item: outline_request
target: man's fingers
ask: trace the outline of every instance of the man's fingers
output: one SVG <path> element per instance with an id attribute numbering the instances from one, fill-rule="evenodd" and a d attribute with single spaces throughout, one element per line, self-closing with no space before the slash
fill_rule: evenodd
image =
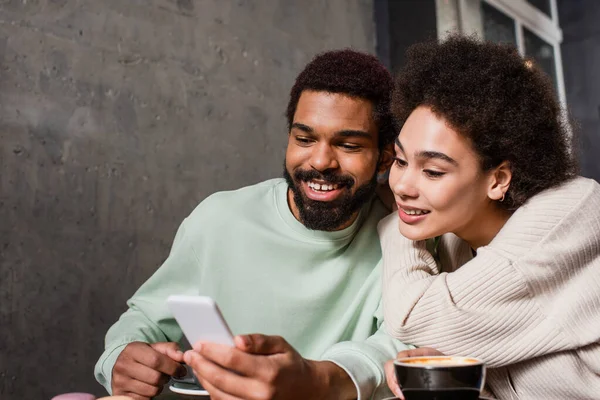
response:
<path id="1" fill-rule="evenodd" d="M 136 353 L 133 360 L 154 370 L 161 372 L 170 376 L 184 376 L 187 372 L 184 366 L 172 359 L 168 356 L 156 350 L 152 347 L 149 348 L 153 351 L 145 352 L 140 352 Z"/>
<path id="2" fill-rule="evenodd" d="M 136 363 L 133 368 L 130 369 L 129 374 L 130 378 L 154 386 L 162 386 L 169 380 L 170 376 L 168 375 L 153 369 L 140 363 Z"/>
<path id="3" fill-rule="evenodd" d="M 121 369 L 125 369 L 121 372 L 119 377 L 115 377 L 115 382 L 119 383 L 119 387 L 123 387 L 125 391 L 130 389 L 124 385 L 129 385 L 131 380 L 137 380 L 152 385 L 157 385 L 163 375 L 161 372 L 155 370 L 150 367 L 136 361 L 132 361 L 126 365 L 123 365 Z M 119 382 L 123 380 L 126 382 Z"/>
<path id="4" fill-rule="evenodd" d="M 129 377 L 125 378 L 120 376 L 120 382 L 117 387 L 113 387 L 113 396 L 119 396 L 117 397 L 125 396 L 130 397 L 136 400 L 148 400 L 160 392 L 160 388 L 141 382 Z"/>
<path id="5" fill-rule="evenodd" d="M 127 386 L 128 393 L 122 393 L 125 395 L 129 396 L 136 395 L 141 397 L 139 398 L 150 399 L 156 396 L 160 393 L 162 389 L 162 385 L 159 387 L 155 386 L 136 380 L 132 380 Z"/>
<path id="6" fill-rule="evenodd" d="M 193 354 L 198 354 L 204 358 L 224 368 L 235 372 L 245 376 L 253 376 L 260 372 L 257 368 L 257 361 L 252 354 L 249 354 L 236 348 L 225 345 L 210 343 L 197 343 L 194 347 L 197 352 L 190 352 Z"/>
<path id="7" fill-rule="evenodd" d="M 156 343 L 150 345 L 154 350 L 169 357 L 173 360 L 180 363 L 183 362 L 183 353 L 180 349 L 179 344 L 172 342 L 162 342 Z"/>
<path id="8" fill-rule="evenodd" d="M 231 399 L 259 399 L 270 398 L 266 385 L 258 381 L 251 378 L 239 375 L 218 365 L 195 352 L 191 351 L 185 354 L 186 363 L 192 367 L 196 375 L 201 383 L 210 394 L 212 399 L 216 398 Z"/>
<path id="9" fill-rule="evenodd" d="M 259 334 L 250 334 L 248 335 L 238 335 L 234 340 L 238 348 L 244 347 L 244 351 L 254 354 L 268 355 L 286 352 L 292 348 L 281 336 L 270 336 Z"/>
<path id="10" fill-rule="evenodd" d="M 113 376 L 113 395 L 124 395 L 142 399 L 149 399 L 161 392 L 162 386 L 168 378 L 159 372 L 136 362 L 131 361 L 119 368 L 127 368 L 125 373 L 119 373 Z"/>
<path id="11" fill-rule="evenodd" d="M 395 396 L 400 399 L 404 399 L 403 395 L 397 381 L 395 374 L 393 362 L 391 360 L 385 363 L 385 369 L 386 379 L 388 386 Z"/>
<path id="12" fill-rule="evenodd" d="M 402 351 L 397 354 L 396 358 L 414 357 L 423 356 L 433 356 L 444 355 L 444 354 L 437 350 L 432 348 L 422 347 L 424 348 L 419 348 L 408 350 Z"/>
<path id="13" fill-rule="evenodd" d="M 185 368 L 167 356 L 157 351 L 149 344 L 138 342 L 133 342 L 126 346 L 122 353 L 119 356 L 113 368 L 112 375 L 112 390 L 115 395 L 124 395 L 132 397 L 135 399 L 143 399 L 147 400 L 159 394 L 163 386 L 168 380 L 170 376 L 177 373 L 180 367 L 183 369 L 185 374 Z M 175 348 L 172 345 L 162 348 L 158 346 L 159 350 L 168 347 Z"/>
<path id="14" fill-rule="evenodd" d="M 112 383 L 113 395 L 127 395 L 130 391 L 136 393 L 132 388 L 134 386 L 138 387 L 133 383 L 142 379 L 144 383 L 152 385 L 153 381 L 156 381 L 155 386 L 158 386 L 158 381 L 161 375 L 162 374 L 132 360 L 127 360 L 123 362 L 115 365 L 113 369 Z M 148 398 L 151 396 L 147 395 L 144 397 Z"/>

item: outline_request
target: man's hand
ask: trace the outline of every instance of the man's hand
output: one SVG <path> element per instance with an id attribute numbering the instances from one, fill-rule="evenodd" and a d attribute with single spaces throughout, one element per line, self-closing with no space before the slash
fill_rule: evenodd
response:
<path id="1" fill-rule="evenodd" d="M 348 374 L 332 362 L 319 362 L 305 359 L 281 337 L 254 334 L 235 337 L 235 347 L 206 343 L 197 343 L 192 351 L 185 352 L 185 362 L 191 366 L 202 385 L 210 394 L 212 400 L 271 400 L 284 399 L 288 400 L 301 399 L 356 399 L 356 389 Z"/>
<path id="2" fill-rule="evenodd" d="M 133 342 L 126 346 L 117 359 L 112 372 L 112 387 L 113 395 L 125 395 L 137 400 L 147 400 L 159 394 L 163 386 L 171 376 L 184 376 L 187 372 L 184 366 L 180 364 L 183 360 L 183 355 L 177 343 L 160 343 L 150 344 L 139 342 Z"/>
<path id="3" fill-rule="evenodd" d="M 387 384 L 396 397 L 400 399 L 405 399 L 402 393 L 396 378 L 394 369 L 393 360 L 391 360 L 386 363 L 385 368 Z M 429 356 L 433 356 L 444 355 L 444 354 L 432 348 L 417 348 L 413 349 L 399 352 L 396 357 L 397 359 L 402 358 L 408 357 Z"/>

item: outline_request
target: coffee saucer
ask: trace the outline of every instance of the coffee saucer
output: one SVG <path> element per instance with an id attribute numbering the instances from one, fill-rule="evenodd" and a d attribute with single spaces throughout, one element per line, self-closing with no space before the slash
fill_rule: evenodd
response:
<path id="1" fill-rule="evenodd" d="M 168 389 L 175 393 L 194 396 L 207 396 L 210 394 L 205 389 L 195 384 L 179 382 L 172 382 Z"/>

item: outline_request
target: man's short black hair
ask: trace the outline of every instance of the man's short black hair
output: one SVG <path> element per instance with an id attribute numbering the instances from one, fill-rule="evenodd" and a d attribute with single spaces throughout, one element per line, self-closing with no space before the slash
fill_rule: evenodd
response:
<path id="1" fill-rule="evenodd" d="M 320 91 L 344 94 L 368 100 L 373 103 L 374 119 L 378 128 L 379 148 L 392 143 L 397 133 L 396 126 L 390 110 L 391 95 L 393 88 L 393 79 L 390 73 L 385 67 L 375 56 L 349 49 L 323 52 L 312 60 L 298 76 L 290 94 L 290 98 L 287 108 L 286 115 L 288 122 L 288 130 L 290 130 L 301 93 L 306 90 Z"/>
<path id="2" fill-rule="evenodd" d="M 571 145 L 571 137 L 551 80 L 545 73 L 536 66 L 535 61 L 522 58 L 513 46 L 480 41 L 472 37 L 453 35 L 442 42 L 432 41 L 414 45 L 407 50 L 407 63 L 397 77 L 392 108 L 400 126 L 418 106 L 427 106 L 437 115 L 445 119 L 455 130 L 469 139 L 480 158 L 482 168 L 485 172 L 508 160 L 512 173 L 512 180 L 504 201 L 498 205 L 513 211 L 534 195 L 545 189 L 555 186 L 574 176 L 577 171 L 577 164 Z"/>

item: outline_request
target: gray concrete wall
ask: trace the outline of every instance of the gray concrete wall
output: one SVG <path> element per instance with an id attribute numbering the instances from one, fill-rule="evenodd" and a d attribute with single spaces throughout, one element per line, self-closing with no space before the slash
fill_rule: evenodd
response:
<path id="1" fill-rule="evenodd" d="M 598 30 L 600 18 L 600 2 L 596 0 L 558 0 L 557 4 L 560 25 L 563 33 L 563 41 L 561 47 L 567 103 L 569 109 L 576 122 L 575 132 L 578 137 L 581 151 L 581 161 L 582 175 L 593 178 L 600 182 L 600 55 L 600 35 Z"/>
<path id="2" fill-rule="evenodd" d="M 47 399 L 59 392 L 82 391 L 103 394 L 92 375 L 93 366 L 102 350 L 104 333 L 125 307 L 125 301 L 167 256 L 176 227 L 198 202 L 211 193 L 253 183 L 281 174 L 286 136 L 283 114 L 293 79 L 314 54 L 325 49 L 349 47 L 375 52 L 372 2 L 368 0 L 52 0 L 4 0 L 0 2 L 0 399 Z"/>

